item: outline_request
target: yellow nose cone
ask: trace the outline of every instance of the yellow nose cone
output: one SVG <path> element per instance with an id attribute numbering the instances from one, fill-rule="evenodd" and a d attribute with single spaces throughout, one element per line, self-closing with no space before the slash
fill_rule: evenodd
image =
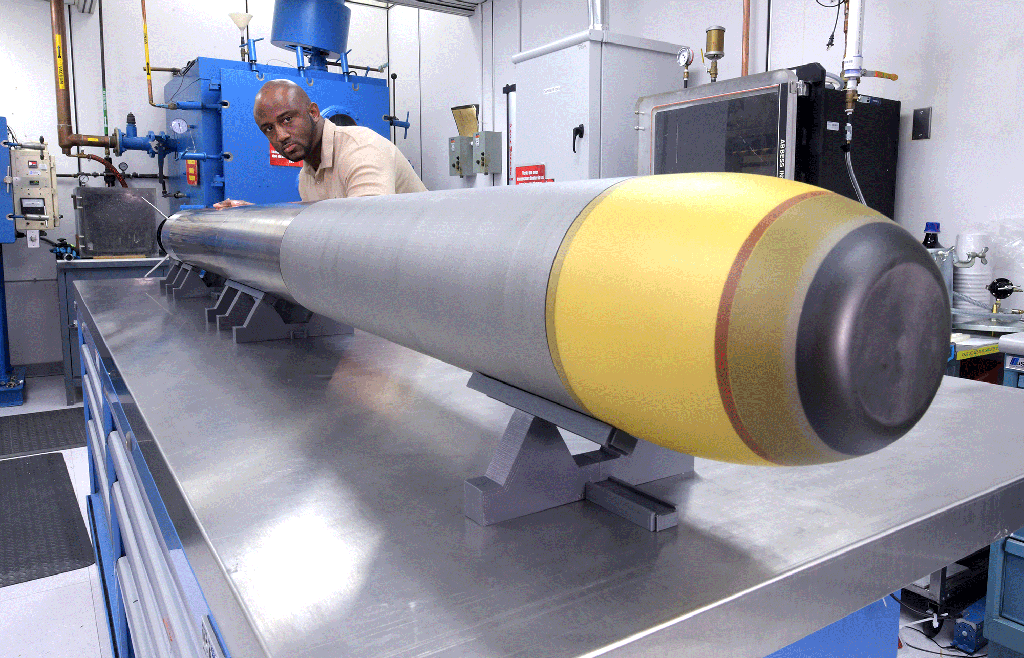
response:
<path id="1" fill-rule="evenodd" d="M 718 460 L 750 464 L 812 464 L 844 459 L 882 447 L 907 431 L 924 412 L 938 386 L 948 345 L 949 311 L 940 276 L 924 250 L 903 229 L 862 205 L 809 185 L 769 177 L 734 174 L 689 174 L 628 179 L 596 199 L 576 220 L 562 244 L 549 280 L 546 322 L 552 360 L 568 392 L 591 414 L 636 436 L 677 451 Z M 908 276 L 921 288 L 918 324 L 906 319 L 880 326 L 873 322 L 869 306 L 890 303 L 899 293 L 892 283 Z M 882 254 L 863 269 L 849 254 L 868 249 Z M 899 362 L 898 371 L 868 370 L 877 359 Z M 881 390 L 892 392 L 893 408 L 886 407 Z M 847 373 L 837 380 L 826 369 Z M 910 342 L 905 335 L 925 333 Z"/>

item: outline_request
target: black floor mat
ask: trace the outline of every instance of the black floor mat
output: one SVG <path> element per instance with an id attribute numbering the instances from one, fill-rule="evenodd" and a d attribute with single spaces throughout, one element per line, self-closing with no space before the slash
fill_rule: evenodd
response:
<path id="1" fill-rule="evenodd" d="M 20 458 L 0 460 L 0 587 L 36 579 L 88 566 L 94 562 L 94 555 L 65 461 L 59 452 Z"/>
<path id="2" fill-rule="evenodd" d="M 0 417 L 0 457 L 19 456 L 48 452 L 86 446 L 86 439 L 84 413 L 81 407 L 51 411 Z"/>

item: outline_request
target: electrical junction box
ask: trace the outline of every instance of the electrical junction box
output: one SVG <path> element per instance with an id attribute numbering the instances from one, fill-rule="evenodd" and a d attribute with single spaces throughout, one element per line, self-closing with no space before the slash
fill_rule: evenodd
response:
<path id="1" fill-rule="evenodd" d="M 588 30 L 513 56 L 517 79 L 514 142 L 511 166 L 530 166 L 545 162 L 547 179 L 557 182 L 636 175 L 637 149 L 636 101 L 640 97 L 683 87 L 683 70 L 677 62 L 678 45 L 602 30 Z M 584 133 L 578 137 L 581 124 Z"/>
<path id="2" fill-rule="evenodd" d="M 473 166 L 472 173 L 479 174 L 502 174 L 503 151 L 502 146 L 502 133 L 493 131 L 482 131 L 474 134 L 472 138 L 472 158 Z"/>
<path id="3" fill-rule="evenodd" d="M 18 148 L 10 150 L 10 162 L 11 170 L 10 181 L 15 213 L 15 227 L 17 231 L 54 229 L 59 226 L 59 216 L 57 202 L 56 168 L 53 159 L 45 147 L 42 151 L 35 149 Z"/>
<path id="4" fill-rule="evenodd" d="M 474 149 L 473 145 L 474 137 L 466 136 L 458 136 L 449 138 L 449 175 L 463 177 L 467 175 L 475 173 L 474 168 Z"/>

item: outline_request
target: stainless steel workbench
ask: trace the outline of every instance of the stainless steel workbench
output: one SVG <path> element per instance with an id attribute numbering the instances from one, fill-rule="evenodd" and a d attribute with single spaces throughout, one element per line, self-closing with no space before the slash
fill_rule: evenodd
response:
<path id="1" fill-rule="evenodd" d="M 141 277 L 162 262 L 160 258 L 97 258 L 68 261 L 57 261 L 56 265 L 58 289 L 58 306 L 62 346 L 63 367 L 67 404 L 72 405 L 78 401 L 78 390 L 81 386 L 77 344 L 77 327 L 75 323 L 74 300 L 72 286 L 75 281 L 86 280 L 132 278 Z M 154 272 L 155 276 L 165 273 L 168 267 L 164 264 Z"/>
<path id="2" fill-rule="evenodd" d="M 765 655 L 1024 525 L 1024 391 L 946 378 L 930 411 L 911 433 L 884 451 L 831 466 L 767 469 L 698 461 L 696 478 L 648 485 L 679 502 L 679 526 L 659 533 L 649 533 L 584 501 L 484 529 L 462 516 L 462 479 L 481 474 L 512 410 L 464 387 L 470 374 L 361 332 L 348 337 L 238 345 L 205 324 L 202 311 L 210 300 L 172 301 L 161 295 L 154 279 L 76 283 L 79 315 L 91 333 L 182 545 L 232 656 L 457 656 L 708 655 L 738 657 Z"/>

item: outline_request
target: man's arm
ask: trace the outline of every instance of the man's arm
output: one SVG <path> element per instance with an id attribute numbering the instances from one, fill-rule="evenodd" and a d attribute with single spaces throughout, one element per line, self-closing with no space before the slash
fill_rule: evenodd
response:
<path id="1" fill-rule="evenodd" d="M 364 144 L 346 154 L 342 164 L 340 173 L 345 184 L 346 196 L 351 197 L 373 196 L 394 194 L 396 190 L 396 174 L 393 158 L 372 144 Z"/>
<path id="2" fill-rule="evenodd" d="M 225 199 L 225 200 L 214 204 L 213 208 L 218 210 L 223 209 L 235 207 L 255 205 L 251 203 L 243 200 L 239 200 Z"/>

